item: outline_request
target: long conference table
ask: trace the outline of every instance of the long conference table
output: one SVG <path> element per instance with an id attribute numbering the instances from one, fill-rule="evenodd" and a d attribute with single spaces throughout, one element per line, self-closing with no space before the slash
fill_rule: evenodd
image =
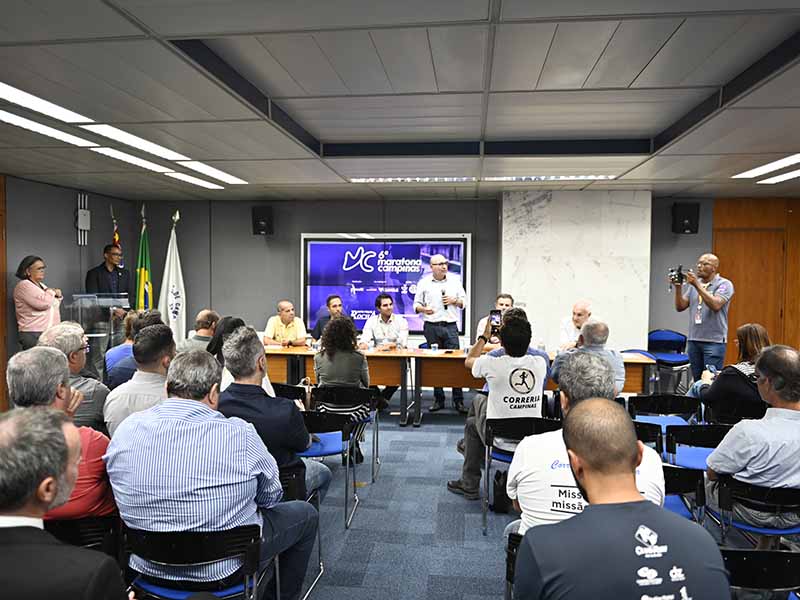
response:
<path id="1" fill-rule="evenodd" d="M 483 389 L 485 379 L 475 379 L 464 365 L 466 350 L 439 350 L 405 349 L 384 351 L 378 350 L 363 351 L 367 359 L 371 385 L 400 387 L 401 402 L 400 426 L 408 425 L 411 414 L 409 407 L 408 371 L 412 362 L 414 370 L 413 385 L 413 427 L 420 427 L 422 418 L 421 403 L 422 387 L 430 387 Z M 270 381 L 294 385 L 306 376 L 316 384 L 313 362 L 316 351 L 303 346 L 291 347 L 266 346 L 265 350 L 267 357 L 267 368 Z M 655 365 L 654 359 L 636 353 L 624 353 L 626 373 L 624 392 L 640 394 L 648 392 Z M 556 386 L 552 380 L 548 380 L 546 390 L 554 390 Z"/>

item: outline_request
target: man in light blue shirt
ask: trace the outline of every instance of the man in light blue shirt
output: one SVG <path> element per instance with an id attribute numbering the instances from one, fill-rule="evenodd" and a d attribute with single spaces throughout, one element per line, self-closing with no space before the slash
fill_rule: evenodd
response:
<path id="1" fill-rule="evenodd" d="M 620 353 L 615 350 L 610 350 L 605 347 L 609 334 L 609 328 L 605 323 L 598 321 L 584 323 L 577 344 L 577 348 L 566 352 L 559 353 L 554 359 L 551 371 L 551 378 L 558 384 L 559 371 L 567 355 L 573 352 L 586 352 L 600 355 L 613 367 L 615 375 L 615 394 L 621 394 L 625 381 L 625 371 L 624 360 Z"/>
<path id="2" fill-rule="evenodd" d="M 271 557 L 280 552 L 281 598 L 295 599 L 299 596 L 318 525 L 318 514 L 312 505 L 298 501 L 280 503 L 282 492 L 277 465 L 251 424 L 237 418 L 227 418 L 217 411 L 221 368 L 213 356 L 204 351 L 192 350 L 180 354 L 171 363 L 166 384 L 168 399 L 161 404 L 130 416 L 119 426 L 104 458 L 121 517 L 129 528 L 148 531 L 219 531 L 256 523 L 262 530 L 261 562 L 263 568 Z M 129 565 L 135 570 L 154 580 L 182 580 L 213 584 L 220 581 L 232 586 L 241 579 L 232 577 L 242 564 L 240 559 L 228 559 L 198 566 L 169 567 L 151 563 L 133 554 Z"/>
<path id="3" fill-rule="evenodd" d="M 764 348 L 755 364 L 758 390 L 763 400 L 770 406 L 762 419 L 745 419 L 736 424 L 707 459 L 707 499 L 712 508 L 717 508 L 717 480 L 719 475 L 731 475 L 734 479 L 762 487 L 800 489 L 800 462 L 797 458 L 800 454 L 800 352 L 788 346 L 775 345 Z M 761 527 L 792 527 L 800 524 L 800 514 L 788 512 L 777 514 L 767 513 L 734 503 L 734 518 Z"/>

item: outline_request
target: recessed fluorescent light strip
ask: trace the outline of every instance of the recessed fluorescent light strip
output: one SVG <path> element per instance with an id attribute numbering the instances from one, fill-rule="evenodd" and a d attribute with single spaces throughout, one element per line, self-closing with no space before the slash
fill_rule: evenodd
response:
<path id="1" fill-rule="evenodd" d="M 224 189 L 223 187 L 213 183 L 185 174 L 177 172 L 169 172 L 164 174 L 169 177 L 189 183 L 208 189 Z"/>
<path id="2" fill-rule="evenodd" d="M 617 176 L 609 175 L 544 175 L 540 176 L 514 176 L 484 177 L 481 181 L 490 182 L 530 182 L 553 181 L 573 181 L 596 180 L 613 180 Z"/>
<path id="3" fill-rule="evenodd" d="M 796 170 L 776 176 L 763 180 L 757 182 L 757 184 L 774 184 L 800 177 L 800 170 Z"/>
<path id="4" fill-rule="evenodd" d="M 198 161 L 181 161 L 178 164 L 228 184 L 237 185 L 244 185 L 249 183 L 245 181 L 220 170 Z"/>
<path id="5" fill-rule="evenodd" d="M 107 156 L 122 161 L 153 171 L 160 173 L 172 172 L 174 169 L 169 168 L 111 148 L 100 147 L 98 148 L 89 148 L 93 151 Z"/>
<path id="6" fill-rule="evenodd" d="M 154 155 L 166 160 L 177 161 L 189 161 L 189 158 L 169 149 L 109 125 L 95 124 L 97 125 L 82 125 L 79 127 L 130 146 L 137 149 Z"/>
<path id="7" fill-rule="evenodd" d="M 377 183 L 462 183 L 477 182 L 477 177 L 367 177 L 365 178 L 350 178 L 350 183 L 360 183 L 364 184 Z"/>
<path id="8" fill-rule="evenodd" d="M 8 112 L 0 110 L 0 121 L 43 135 L 77 146 L 86 148 L 98 146 L 98 144 L 30 120 Z"/>
<path id="9" fill-rule="evenodd" d="M 755 178 L 768 173 L 800 163 L 800 154 L 795 154 L 779 160 L 778 160 L 736 175 L 732 176 L 732 178 Z M 757 183 L 765 183 L 765 181 Z"/>
<path id="10" fill-rule="evenodd" d="M 93 123 L 93 120 L 38 97 L 23 91 L 4 83 L 0 82 L 0 98 L 23 107 L 61 121 L 68 123 Z"/>

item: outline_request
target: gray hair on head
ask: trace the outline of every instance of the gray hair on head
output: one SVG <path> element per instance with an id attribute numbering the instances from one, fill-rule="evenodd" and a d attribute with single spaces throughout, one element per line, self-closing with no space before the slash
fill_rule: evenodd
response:
<path id="1" fill-rule="evenodd" d="M 615 386 L 614 370 L 607 360 L 595 353 L 578 351 L 568 353 L 559 371 L 559 388 L 568 398 L 570 407 L 588 398 L 598 398 L 615 399 Z"/>
<path id="2" fill-rule="evenodd" d="M 56 478 L 60 485 L 67 466 L 68 454 L 68 447 L 63 431 L 63 424 L 69 422 L 67 415 L 59 410 L 47 408 L 23 409 L 17 408 L 0 415 L 0 513 L 7 513 L 19 509 L 28 503 L 42 481 L 50 476 Z"/>
<path id="3" fill-rule="evenodd" d="M 59 349 L 43 346 L 37 346 L 16 354 L 9 360 L 6 377 L 9 391 L 9 398 L 14 405 L 23 407 L 34 406 L 46 406 L 52 403 L 55 398 L 58 385 L 68 385 L 69 371 L 66 355 Z"/>
<path id="4" fill-rule="evenodd" d="M 42 333 L 38 341 L 38 346 L 45 346 L 55 348 L 61 351 L 67 356 L 73 352 L 82 351 L 84 344 L 84 331 L 80 326 L 71 322 L 63 322 L 49 328 Z"/>
<path id="5" fill-rule="evenodd" d="M 609 335 L 609 328 L 605 323 L 598 321 L 588 321 L 581 327 L 581 334 L 586 345 L 603 345 L 607 342 Z"/>
<path id="6" fill-rule="evenodd" d="M 213 355 L 203 350 L 193 350 L 178 354 L 171 362 L 168 370 L 166 386 L 168 396 L 185 399 L 201 400 L 209 394 L 215 383 L 218 387 L 221 381 L 222 368 Z"/>
<path id="7" fill-rule="evenodd" d="M 259 357 L 264 355 L 264 346 L 254 328 L 247 326 L 243 326 L 238 328 L 224 340 L 222 351 L 226 366 L 234 378 L 248 377 L 254 374 Z"/>

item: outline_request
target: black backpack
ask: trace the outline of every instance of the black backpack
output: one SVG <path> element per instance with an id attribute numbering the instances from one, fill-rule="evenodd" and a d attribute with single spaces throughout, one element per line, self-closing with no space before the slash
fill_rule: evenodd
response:
<path id="1" fill-rule="evenodd" d="M 512 505 L 512 500 L 508 497 L 506 489 L 507 479 L 507 471 L 496 470 L 493 485 L 493 498 L 494 502 L 490 505 L 490 509 L 495 513 L 499 513 L 506 514 L 510 512 Z"/>

